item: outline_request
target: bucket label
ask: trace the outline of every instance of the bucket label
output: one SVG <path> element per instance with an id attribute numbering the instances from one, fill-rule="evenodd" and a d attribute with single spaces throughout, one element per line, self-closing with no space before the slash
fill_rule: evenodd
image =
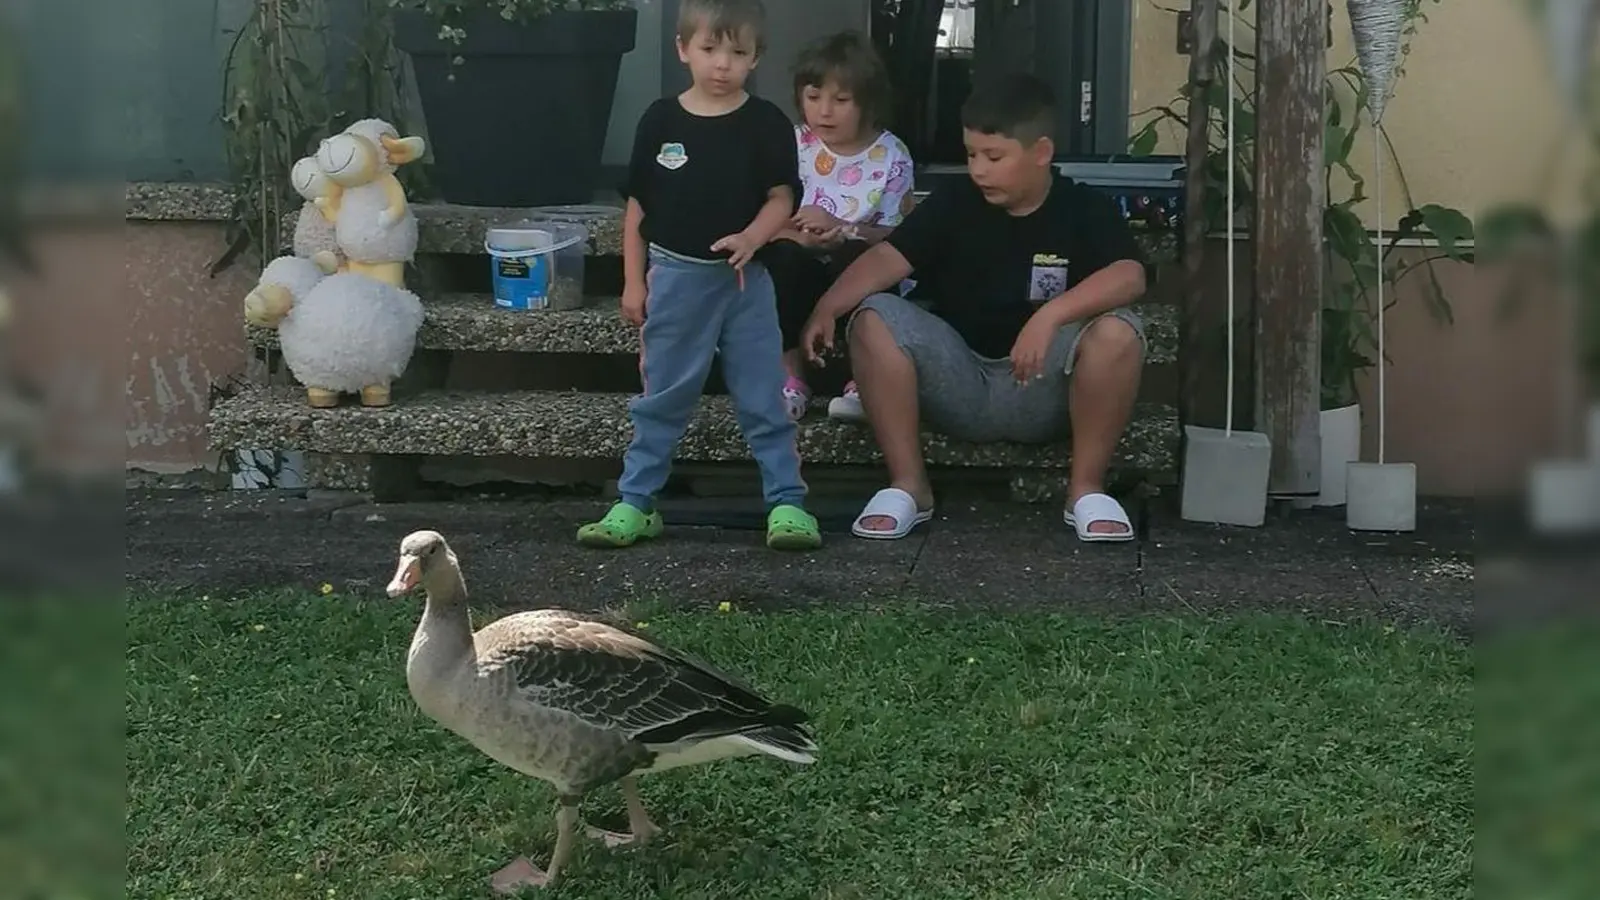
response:
<path id="1" fill-rule="evenodd" d="M 545 254 L 538 254 L 523 258 L 498 258 L 493 260 L 492 279 L 496 306 L 517 310 L 533 310 L 546 308 L 548 301 L 548 260 Z"/>

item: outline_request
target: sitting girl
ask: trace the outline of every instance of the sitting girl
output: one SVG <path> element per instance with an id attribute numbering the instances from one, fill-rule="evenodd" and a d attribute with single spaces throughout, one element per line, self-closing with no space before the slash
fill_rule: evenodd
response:
<path id="1" fill-rule="evenodd" d="M 831 283 L 859 254 L 888 235 L 914 204 L 912 161 L 904 142 L 880 125 L 888 112 L 890 87 L 886 68 L 868 40 L 857 32 L 847 31 L 818 40 L 801 53 L 794 67 L 795 102 L 805 121 L 796 127 L 802 196 L 789 228 L 779 233 L 771 245 L 769 267 L 774 280 L 788 377 L 784 392 L 790 416 L 798 421 L 805 413 L 812 392 L 805 381 L 799 337 L 812 308 Z M 860 421 L 863 412 L 853 380 L 828 406 L 830 417 Z"/>

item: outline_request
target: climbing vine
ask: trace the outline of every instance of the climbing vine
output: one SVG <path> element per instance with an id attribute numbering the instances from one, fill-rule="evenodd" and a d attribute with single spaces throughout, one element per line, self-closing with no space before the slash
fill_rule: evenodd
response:
<path id="1" fill-rule="evenodd" d="M 303 202 L 288 180 L 293 163 L 314 150 L 319 140 L 358 119 L 376 115 L 406 131 L 402 60 L 391 45 L 388 0 L 360 0 L 359 27 L 352 32 L 331 27 L 329 0 L 257 0 L 243 26 L 233 33 L 224 68 L 221 117 L 234 197 L 226 252 L 212 265 L 212 274 L 231 266 L 246 250 L 268 259 L 286 246 L 285 217 Z M 416 172 L 403 172 L 402 178 L 416 178 Z"/>

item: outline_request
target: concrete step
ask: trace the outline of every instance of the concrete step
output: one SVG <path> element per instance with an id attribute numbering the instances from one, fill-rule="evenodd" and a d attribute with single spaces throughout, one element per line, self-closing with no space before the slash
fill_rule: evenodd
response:
<path id="1" fill-rule="evenodd" d="M 638 353 L 638 330 L 620 318 L 616 298 L 595 299 L 591 306 L 575 310 L 514 311 L 496 307 L 490 294 L 446 294 L 425 299 L 426 318 L 417 338 L 418 348 L 432 350 L 501 352 L 623 354 Z M 1175 362 L 1179 340 L 1177 307 L 1152 301 L 1134 306 L 1145 322 L 1150 345 L 1147 366 Z M 246 325 L 248 341 L 257 348 L 278 349 L 279 343 L 277 330 Z"/>
<path id="2" fill-rule="evenodd" d="M 588 255 L 620 257 L 623 207 L 617 202 L 533 209 L 465 206 L 452 204 L 418 202 L 411 204 L 419 223 L 418 254 L 484 255 L 484 238 L 488 228 L 531 216 L 584 224 L 590 231 Z M 1153 265 L 1175 262 L 1177 258 L 1177 233 L 1137 231 L 1135 236 L 1146 256 L 1146 261 Z M 285 215 L 285 235 L 292 235 L 298 211 L 297 207 Z"/>
<path id="3" fill-rule="evenodd" d="M 211 447 L 221 450 L 262 447 L 332 454 L 550 458 L 620 460 L 630 442 L 629 395 L 576 392 L 485 392 L 425 391 L 376 410 L 349 404 L 335 409 L 313 409 L 306 404 L 303 392 L 290 387 L 248 388 L 213 406 L 208 430 Z M 1069 460 L 1067 445 L 972 444 L 926 433 L 923 450 L 929 465 L 976 468 L 1062 469 Z M 1114 460 L 1116 469 L 1168 475 L 1177 471 L 1177 410 L 1165 404 L 1141 403 Z M 881 455 L 867 427 L 828 420 L 819 406 L 800 424 L 799 449 L 807 463 L 850 465 L 881 464 Z M 706 396 L 680 444 L 677 459 L 698 462 L 732 462 L 750 459 L 728 398 Z"/>

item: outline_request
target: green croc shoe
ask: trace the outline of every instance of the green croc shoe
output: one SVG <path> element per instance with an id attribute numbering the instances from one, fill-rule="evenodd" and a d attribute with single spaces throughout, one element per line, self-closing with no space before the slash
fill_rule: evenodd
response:
<path id="1" fill-rule="evenodd" d="M 818 549 L 822 543 L 817 520 L 812 514 L 797 506 L 784 504 L 777 506 L 769 513 L 766 542 L 768 547 L 775 550 L 798 551 Z"/>
<path id="2" fill-rule="evenodd" d="M 661 535 L 664 529 L 664 522 L 658 510 L 647 514 L 626 502 L 616 502 L 600 521 L 581 526 L 577 533 L 577 541 L 584 546 L 604 548 L 618 548 L 631 546 L 639 540 L 652 539 Z"/>

